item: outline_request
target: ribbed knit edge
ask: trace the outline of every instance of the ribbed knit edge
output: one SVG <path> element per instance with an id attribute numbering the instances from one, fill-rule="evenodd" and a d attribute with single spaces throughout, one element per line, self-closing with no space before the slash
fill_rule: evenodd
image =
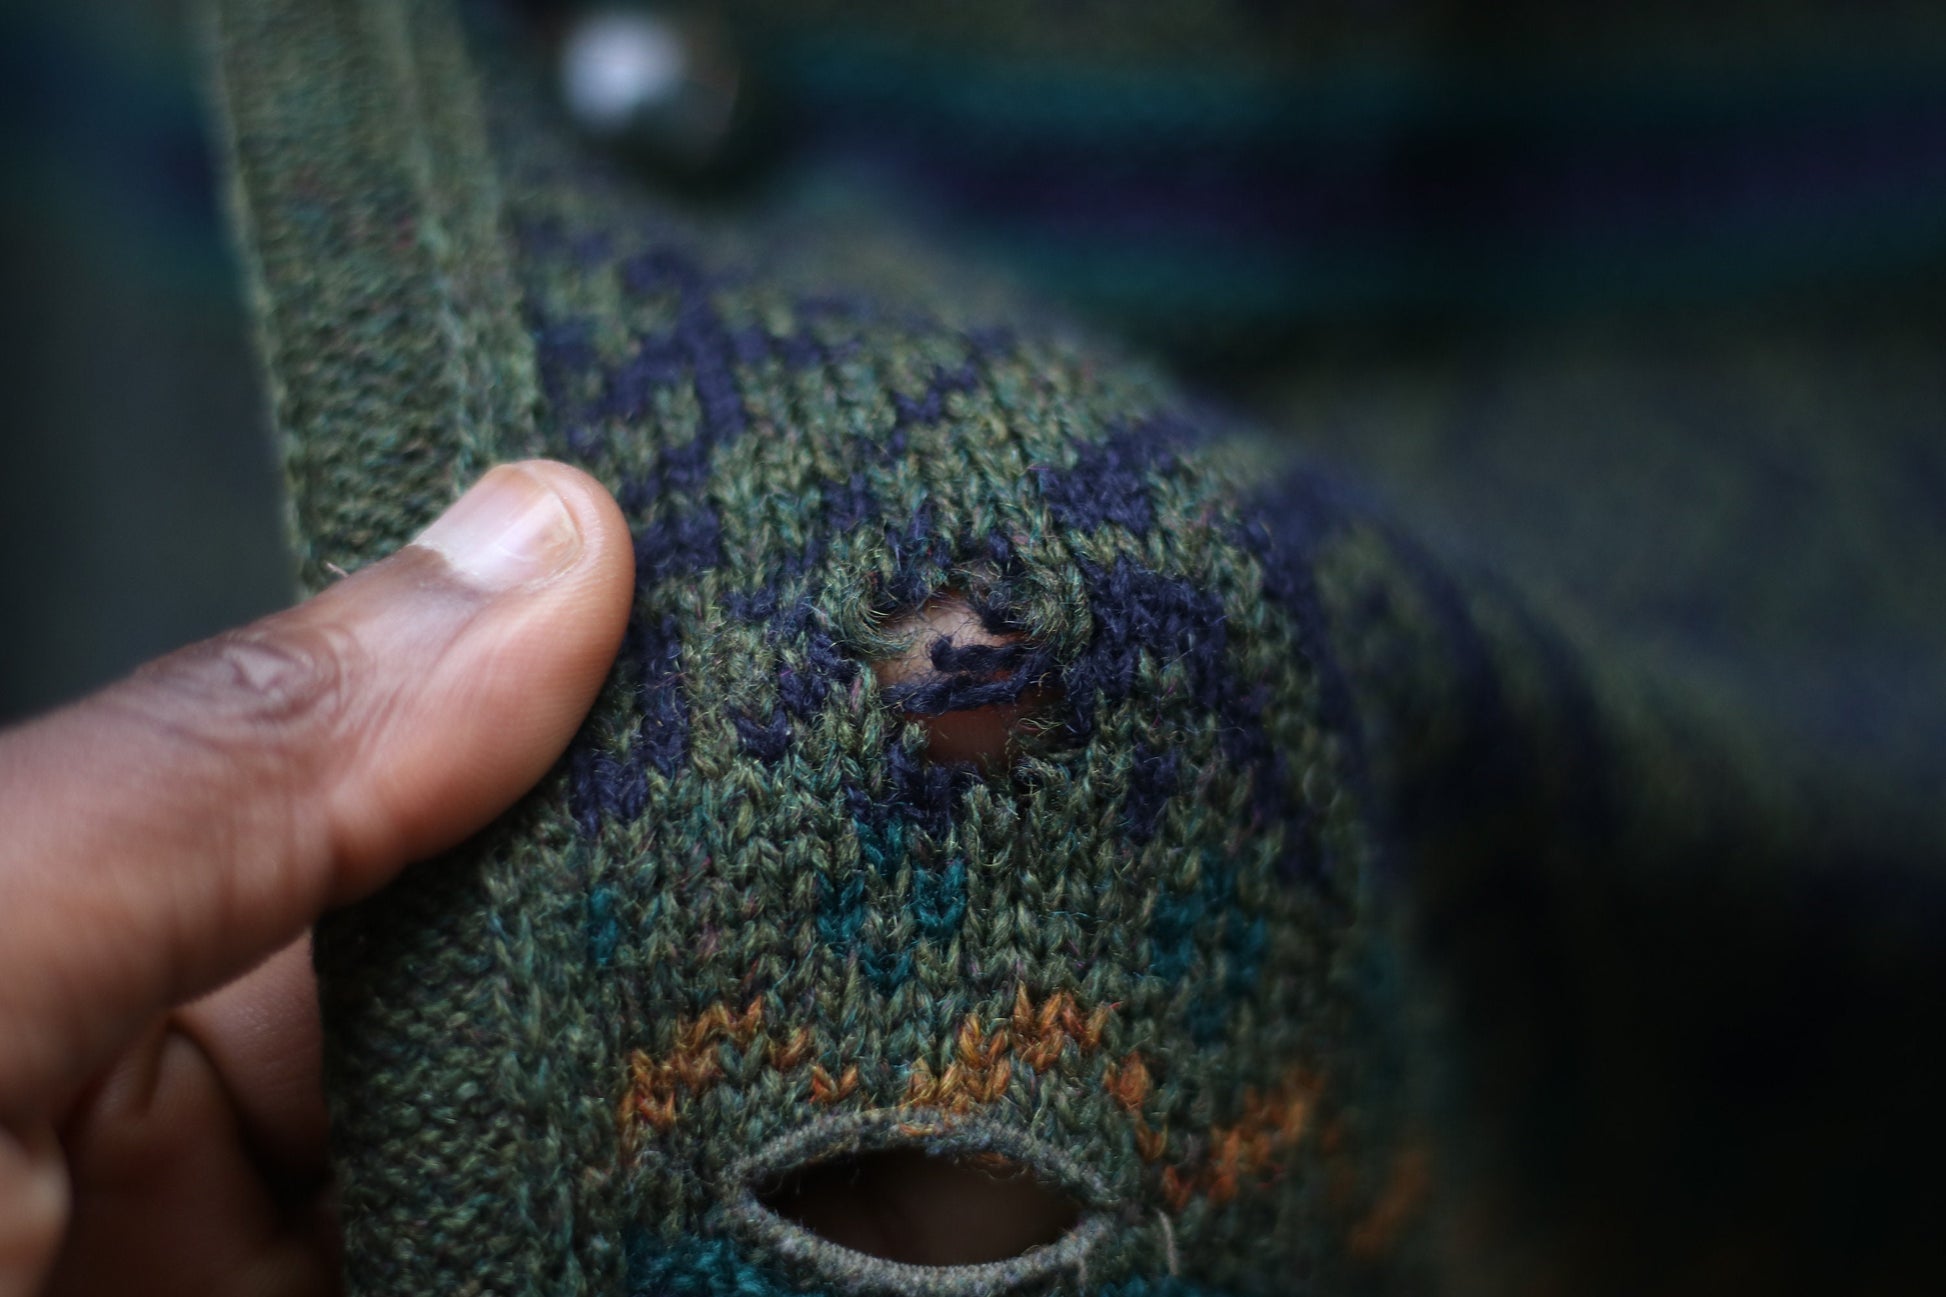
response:
<path id="1" fill-rule="evenodd" d="M 432 518 L 491 462 L 532 448 L 537 383 L 501 227 L 499 186 L 480 120 L 478 90 L 451 7 L 436 0 L 211 0 L 206 10 L 217 112 L 233 214 L 290 487 L 290 523 L 306 589 L 324 584 L 328 564 L 348 569 L 384 555 Z"/>

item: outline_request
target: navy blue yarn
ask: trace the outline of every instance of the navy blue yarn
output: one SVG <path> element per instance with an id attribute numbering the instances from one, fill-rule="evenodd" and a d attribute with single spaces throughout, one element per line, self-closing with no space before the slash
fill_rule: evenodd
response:
<path id="1" fill-rule="evenodd" d="M 1378 815 L 1364 733 L 1346 671 L 1333 650 L 1331 628 L 1313 575 L 1320 544 L 1347 523 L 1349 514 L 1335 483 L 1306 466 L 1289 472 L 1245 505 L 1232 539 L 1259 561 L 1263 597 L 1292 615 L 1305 659 L 1320 683 L 1320 722 L 1342 743 L 1344 775 L 1361 808 L 1374 817 Z M 1392 855 L 1381 840 L 1379 852 L 1382 861 Z"/>
<path id="2" fill-rule="evenodd" d="M 1291 796 L 1288 757 L 1272 743 L 1265 718 L 1272 701 L 1263 682 L 1240 679 L 1227 665 L 1228 631 L 1222 598 L 1186 579 L 1156 574 L 1124 556 L 1107 567 L 1081 562 L 1095 632 L 1087 648 L 1062 674 L 1068 702 L 1070 738 L 1083 742 L 1092 735 L 1099 707 L 1133 697 L 1144 659 L 1177 664 L 1184 674 L 1189 704 L 1220 719 L 1225 755 L 1252 777 L 1252 812 L 1262 827 L 1281 823 L 1286 847 L 1279 872 L 1310 884 L 1322 899 L 1333 899 L 1312 810 Z M 1220 915 L 1230 966 L 1247 970 L 1260 962 L 1261 941 L 1237 926 L 1232 862 L 1206 862 L 1202 880 L 1189 895 L 1161 898 L 1151 924 L 1152 972 L 1168 981 L 1182 976 L 1195 956 L 1194 934 Z M 1131 844 L 1151 839 L 1169 798 L 1181 785 L 1178 755 L 1138 750 L 1123 808 L 1123 829 Z M 1236 999 L 1225 989 L 1200 997 L 1189 1015 L 1200 1040 L 1217 1038 Z"/>
<path id="3" fill-rule="evenodd" d="M 629 258 L 618 269 L 625 290 L 639 296 L 674 292 L 677 318 L 670 332 L 638 338 L 624 361 L 605 367 L 587 321 L 531 318 L 541 385 L 571 456 L 595 466 L 609 455 L 599 429 L 606 425 L 639 423 L 651 416 L 656 392 L 686 381 L 693 387 L 701 417 L 695 438 L 661 450 L 646 471 L 622 479 L 615 494 L 624 510 L 642 521 L 634 538 L 638 578 L 645 588 L 689 577 L 723 562 L 721 514 L 705 497 L 715 453 L 748 430 L 734 365 L 771 357 L 790 367 L 815 367 L 845 353 L 828 351 L 802 331 L 782 338 L 728 329 L 710 300 L 715 279 L 675 246 L 661 246 Z M 642 813 L 649 769 L 671 776 L 686 758 L 690 721 L 678 674 L 680 648 L 673 619 L 652 613 L 648 601 L 638 600 L 622 655 L 637 665 L 643 722 L 623 756 L 587 750 L 587 735 L 569 757 L 571 800 L 578 822 L 591 834 L 605 818 L 630 823 Z M 782 693 L 786 711 L 801 718 L 825 698 L 831 678 L 849 681 L 852 668 L 826 634 L 809 644 L 813 675 L 793 672 Z M 734 717 L 742 746 L 767 761 L 779 760 L 790 739 L 787 718 Z M 554 227 L 525 229 L 522 242 L 530 256 L 563 255 L 604 258 L 610 254 Z M 801 318 L 855 312 L 857 303 L 834 300 L 801 303 Z M 818 556 L 806 554 L 795 566 L 808 567 Z"/>
<path id="4" fill-rule="evenodd" d="M 677 294 L 676 322 L 669 336 L 640 339 L 636 356 L 620 370 L 610 400 L 623 417 L 638 417 L 645 411 L 640 402 L 649 388 L 673 382 L 687 365 L 701 414 L 701 435 L 717 443 L 742 434 L 746 421 L 734 366 L 735 343 L 710 298 L 716 281 L 674 248 L 662 246 L 623 261 L 619 273 L 625 292 L 641 298 L 672 290 Z"/>
<path id="5" fill-rule="evenodd" d="M 1095 629 L 1089 645 L 1064 673 L 1077 739 L 1092 736 L 1097 696 L 1110 704 L 1131 697 L 1144 655 L 1183 665 L 1194 702 L 1211 712 L 1221 711 L 1224 698 L 1223 658 L 1228 644 L 1222 597 L 1187 580 L 1162 576 L 1122 555 L 1109 568 L 1079 559 Z"/>
<path id="6" fill-rule="evenodd" d="M 673 776 L 686 759 L 689 734 L 689 714 L 680 689 L 681 641 L 677 619 L 672 615 L 641 617 L 623 651 L 632 648 L 639 668 L 638 700 L 642 718 L 636 748 L 646 759 L 647 763 L 665 776 Z"/>
<path id="7" fill-rule="evenodd" d="M 632 753 L 620 758 L 577 739 L 568 760 L 570 805 L 577 824 L 587 836 L 595 836 L 604 821 L 630 823 L 640 816 L 646 804 L 646 788 L 641 777 L 641 768 L 632 758 Z"/>
<path id="8" fill-rule="evenodd" d="M 673 776 L 687 758 L 690 724 L 689 712 L 680 687 L 681 641 L 675 616 L 646 614 L 640 607 L 629 625 L 618 660 L 633 668 L 639 723 L 622 758 L 595 748 L 586 729 L 569 753 L 569 801 L 579 825 L 591 836 L 605 819 L 630 824 L 641 815 L 646 803 L 646 773 L 651 767 L 665 777 Z"/>
<path id="9" fill-rule="evenodd" d="M 932 840 L 941 841 L 949 835 L 961 794 L 977 781 L 977 775 L 963 767 L 932 763 L 894 739 L 884 754 L 885 795 L 875 802 L 858 791 L 853 811 L 867 819 L 899 815 L 908 819 Z"/>
<path id="10" fill-rule="evenodd" d="M 879 590 L 874 602 L 875 610 L 884 614 L 920 607 L 934 594 L 940 575 L 952 569 L 954 558 L 952 546 L 934 529 L 930 510 L 922 505 L 915 514 L 903 523 L 888 519 L 881 523 L 882 536 L 891 560 L 892 576 Z"/>
<path id="11" fill-rule="evenodd" d="M 1255 499 L 1237 539 L 1257 556 L 1265 572 L 1265 596 L 1293 611 L 1323 686 L 1324 721 L 1347 740 L 1348 776 L 1370 813 L 1396 835 L 1424 842 L 1505 811 L 1531 805 L 1545 775 L 1532 737 L 1513 722 L 1496 660 L 1452 575 L 1415 540 L 1397 529 L 1378 507 L 1345 484 L 1310 470 L 1298 470 Z M 1437 767 L 1406 770 L 1384 804 L 1373 798 L 1369 763 L 1347 676 L 1328 648 L 1332 632 L 1311 575 L 1320 547 L 1353 523 L 1375 529 L 1423 605 L 1431 612 L 1443 644 L 1439 660 L 1460 699 L 1455 747 L 1464 756 Z M 1568 789 L 1567 803 L 1550 809 L 1549 834 L 1572 830 L 1584 842 L 1599 843 L 1614 815 L 1607 797 L 1604 748 L 1585 671 L 1571 650 L 1516 597 L 1492 585 L 1544 667 L 1550 714 L 1565 733 L 1565 742 L 1547 760 L 1574 763 L 1573 777 L 1552 780 Z M 1383 589 L 1373 589 L 1338 631 L 1368 641 L 1360 626 L 1381 626 L 1397 618 L 1394 601 Z M 1407 663 L 1390 673 L 1382 663 L 1367 663 L 1373 679 L 1410 679 Z M 1413 699 L 1400 697 L 1383 704 L 1402 713 L 1397 723 L 1409 723 Z"/>
<path id="12" fill-rule="evenodd" d="M 970 357 L 956 366 L 935 365 L 922 392 L 914 396 L 893 392 L 894 425 L 890 433 L 873 448 L 880 462 L 888 462 L 905 452 L 907 445 L 906 431 L 913 427 L 936 423 L 946 416 L 949 397 L 978 390 L 982 382 L 981 368 L 1008 355 L 1016 342 L 1010 330 L 972 330 L 956 335 L 967 347 Z M 914 319 L 907 324 L 917 336 L 941 332 L 938 321 Z"/>
<path id="13" fill-rule="evenodd" d="M 662 451 L 646 474 L 622 481 L 616 495 L 625 512 L 648 518 L 634 537 L 639 581 L 646 587 L 681 578 L 721 563 L 721 521 L 713 506 L 701 500 L 714 450 L 743 433 L 746 423 L 731 364 L 732 340 L 709 300 L 709 283 L 697 267 L 673 248 L 658 248 L 622 263 L 624 288 L 639 295 L 673 289 L 678 293 L 677 324 L 669 335 L 639 339 L 628 358 L 612 368 L 603 367 L 586 324 L 533 320 L 542 386 L 560 425 L 568 429 L 569 451 L 593 463 L 606 453 L 592 429 L 607 422 L 639 422 L 649 415 L 655 391 L 690 377 L 702 416 L 695 438 Z M 635 665 L 642 723 L 623 757 L 577 750 L 569 759 L 571 803 L 584 830 L 593 833 L 604 818 L 630 823 L 643 812 L 649 768 L 669 777 L 687 757 L 690 718 L 679 683 L 680 640 L 674 619 L 638 599 L 622 654 Z M 776 745 L 767 733 L 759 742 L 768 750 Z"/>
<path id="14" fill-rule="evenodd" d="M 787 599 L 782 592 L 783 577 L 780 573 L 754 592 L 734 592 L 725 596 L 725 610 L 733 617 L 764 626 L 765 640 L 771 644 L 794 643 L 802 652 L 801 664 L 780 666 L 777 677 L 778 699 L 785 715 L 796 720 L 807 720 L 823 706 L 833 688 L 847 687 L 859 676 L 860 664 L 844 653 L 818 613 L 814 596 L 808 592 Z M 776 726 L 780 719 L 773 715 L 771 725 Z"/>
<path id="15" fill-rule="evenodd" d="M 833 686 L 848 686 L 856 677 L 858 665 L 843 653 L 829 634 L 821 630 L 807 633 L 805 637 L 807 664 L 802 671 L 784 667 L 779 674 L 779 696 L 786 710 L 798 718 L 806 718 L 821 707 Z"/>
<path id="16" fill-rule="evenodd" d="M 535 345 L 536 364 L 542 392 L 572 456 L 584 462 L 595 462 L 606 448 L 589 417 L 591 406 L 581 400 L 576 389 L 585 376 L 598 372 L 599 358 L 592 339 L 594 331 L 588 321 L 548 321 L 530 313 L 530 329 Z"/>
<path id="17" fill-rule="evenodd" d="M 819 489 L 825 525 L 837 534 L 848 534 L 879 517 L 878 504 L 869 489 L 862 474 L 854 473 L 844 480 L 828 482 Z"/>
<path id="18" fill-rule="evenodd" d="M 928 648 L 928 654 L 933 670 L 943 672 L 986 673 L 1005 672 L 1017 669 L 1035 653 L 1030 645 L 1019 641 L 997 644 L 957 644 L 945 636 L 939 636 Z"/>
<path id="19" fill-rule="evenodd" d="M 584 835 L 591 837 L 598 833 L 603 822 L 610 817 L 622 818 L 626 812 L 623 803 L 629 794 L 625 790 L 619 762 L 611 755 L 592 746 L 585 727 L 571 745 L 566 759 L 568 774 L 568 795 L 571 814 Z"/>
<path id="20" fill-rule="evenodd" d="M 646 774 L 651 767 L 665 777 L 673 775 L 687 758 L 690 718 L 679 685 L 681 642 L 675 617 L 666 614 L 659 617 L 638 614 L 628 626 L 618 660 L 632 671 L 639 721 L 621 757 L 595 747 L 595 736 L 585 729 L 569 753 L 569 798 L 578 825 L 592 836 L 604 821 L 631 823 L 641 816 L 646 804 Z"/>
<path id="21" fill-rule="evenodd" d="M 1259 825 L 1284 824 L 1286 848 L 1278 869 L 1287 880 L 1311 885 L 1323 900 L 1331 888 L 1311 809 L 1291 797 L 1288 756 L 1271 741 L 1264 717 L 1272 702 L 1263 682 L 1238 678 L 1225 664 L 1228 639 L 1221 598 L 1183 579 L 1160 576 L 1123 557 L 1107 570 L 1085 562 L 1081 564 L 1096 631 L 1089 647 L 1064 674 L 1071 739 L 1082 742 L 1092 735 L 1097 703 L 1122 701 L 1131 695 L 1143 655 L 1179 664 L 1186 674 L 1191 702 L 1221 719 L 1224 754 L 1252 776 L 1252 813 Z"/>
<path id="22" fill-rule="evenodd" d="M 1138 536 L 1146 536 L 1155 522 L 1151 482 L 1175 465 L 1177 448 L 1195 439 L 1195 434 L 1177 416 L 1163 415 L 1130 427 L 1113 429 L 1103 440 L 1080 447 L 1073 467 L 1063 470 L 1045 467 L 1036 470 L 1040 493 L 1061 527 L 1090 532 L 1112 523 Z"/>
<path id="23" fill-rule="evenodd" d="M 638 578 L 645 583 L 658 583 L 686 576 L 718 566 L 722 560 L 720 516 L 713 506 L 705 505 L 692 509 L 679 509 L 655 518 L 641 527 L 634 539 Z"/>
<path id="24" fill-rule="evenodd" d="M 792 734 L 790 722 L 781 707 L 774 709 L 768 718 L 760 720 L 743 713 L 732 716 L 732 723 L 738 735 L 741 749 L 768 766 L 773 766 L 783 759 L 788 750 Z"/>
<path id="25" fill-rule="evenodd" d="M 662 450 L 645 473 L 622 480 L 616 495 L 624 509 L 638 516 L 660 509 L 635 539 L 639 566 L 646 581 L 678 578 L 720 564 L 721 521 L 714 507 L 697 499 L 707 486 L 712 456 L 747 430 L 736 366 L 775 359 L 790 369 L 809 369 L 842 361 L 860 348 L 855 338 L 827 348 L 803 329 L 777 336 L 752 326 L 731 331 L 714 307 L 711 293 L 726 277 L 709 275 L 675 246 L 660 246 L 626 259 L 618 270 L 625 290 L 639 297 L 673 291 L 677 298 L 676 323 L 667 333 L 636 338 L 625 360 L 604 368 L 592 343 L 592 327 L 584 321 L 532 320 L 542 389 L 574 455 L 590 463 L 604 459 L 607 449 L 596 429 L 602 422 L 639 423 L 651 415 L 655 393 L 688 380 L 702 414 L 696 438 Z M 858 303 L 810 299 L 796 304 L 799 320 L 859 311 Z"/>
<path id="26" fill-rule="evenodd" d="M 932 670 L 924 676 L 886 688 L 881 695 L 887 705 L 910 716 L 930 716 L 1015 702 L 1030 690 L 1046 685 L 1057 675 L 1053 654 L 1024 640 L 992 645 L 958 645 L 939 635 L 925 647 Z M 937 574 L 953 565 L 955 555 L 986 550 L 994 559 L 999 578 L 1016 574 L 1021 564 L 1004 538 L 989 537 L 983 546 L 966 541 L 954 547 L 929 530 L 930 514 L 924 510 L 903 529 L 885 529 L 893 553 L 894 575 L 878 601 L 877 609 L 884 614 L 920 607 L 936 593 Z M 1010 609 L 1003 604 L 975 602 L 971 608 L 987 631 L 1000 636 L 1017 632 Z"/>
<path id="27" fill-rule="evenodd" d="M 1538 757 L 1527 734 L 1511 721 L 1503 684 L 1488 645 L 1452 578 L 1410 539 L 1387 528 L 1388 539 L 1418 597 L 1431 614 L 1443 641 L 1438 661 L 1456 680 L 1460 703 L 1458 722 L 1463 759 L 1433 768 L 1406 771 L 1394 795 L 1400 827 L 1416 839 L 1431 841 L 1457 828 L 1479 823 L 1489 808 L 1518 805 L 1538 781 Z"/>
<path id="28" fill-rule="evenodd" d="M 980 370 L 975 363 L 969 361 L 951 369 L 936 365 L 927 387 L 915 398 L 894 392 L 892 398 L 895 414 L 895 427 L 903 429 L 914 425 L 934 423 L 944 417 L 946 401 L 949 395 L 974 391 L 980 384 Z"/>
<path id="29" fill-rule="evenodd" d="M 996 530 L 988 533 L 977 547 L 1004 574 L 1010 575 L 1019 571 L 1020 563 L 1011 538 L 1004 532 Z M 989 630 L 1002 633 L 1007 629 L 1004 623 L 997 624 L 989 619 L 987 610 L 976 606 Z"/>
<path id="30" fill-rule="evenodd" d="M 1540 809 L 1535 799 L 1543 785 L 1558 781 L 1558 772 L 1543 771 L 1542 762 L 1573 762 L 1576 768 L 1567 805 L 1547 805 L 1548 824 L 1536 827 L 1541 837 L 1558 840 L 1565 829 L 1589 844 L 1601 844 L 1603 827 L 1611 821 L 1602 749 L 1586 678 L 1565 645 L 1515 600 L 1516 620 L 1546 665 L 1550 714 L 1566 722 L 1571 738 L 1561 750 L 1542 755 L 1533 736 L 1514 721 L 1494 656 L 1452 577 L 1411 538 L 1392 532 L 1391 538 L 1419 595 L 1432 611 L 1445 641 L 1441 660 L 1458 674 L 1464 695 L 1462 741 L 1466 757 L 1443 768 L 1409 772 L 1397 795 L 1402 820 L 1428 839 L 1478 821 L 1483 808 Z"/>
<path id="31" fill-rule="evenodd" d="M 859 666 L 841 650 L 833 636 L 821 628 L 811 627 L 800 634 L 806 661 L 802 669 L 784 668 L 780 670 L 778 683 L 779 697 L 786 711 L 800 719 L 807 718 L 821 708 L 833 687 L 848 687 L 857 677 Z"/>
<path id="32" fill-rule="evenodd" d="M 715 452 L 748 430 L 734 366 L 771 360 L 793 367 L 827 363 L 831 356 L 802 331 L 780 339 L 751 328 L 730 331 L 710 301 L 715 281 L 675 247 L 656 247 L 621 263 L 623 289 L 637 295 L 674 294 L 676 323 L 667 333 L 638 339 L 626 361 L 603 373 L 585 324 L 536 324 L 544 390 L 569 429 L 648 416 L 657 390 L 688 380 L 702 416 L 694 439 L 662 451 L 647 471 L 622 483 L 619 496 L 630 513 L 648 518 L 637 535 L 638 569 L 648 584 L 677 580 L 721 563 L 721 518 L 704 496 Z M 1196 703 L 1222 715 L 1228 754 L 1253 772 L 1257 816 L 1292 820 L 1292 872 L 1311 873 L 1309 825 L 1286 804 L 1284 759 L 1267 741 L 1261 694 L 1224 676 L 1220 599 L 1118 566 L 1090 574 L 1090 600 L 1103 634 L 1062 679 L 1073 700 L 1072 738 L 1091 734 L 1096 702 L 1126 697 L 1142 651 L 1187 663 Z M 624 756 L 577 753 L 570 763 L 578 817 L 591 832 L 601 818 L 631 820 L 641 814 L 646 771 L 674 772 L 687 755 L 689 721 L 676 670 L 679 648 L 668 621 L 636 627 L 644 723 Z M 1143 535 L 1155 525 L 1149 482 L 1173 465 L 1177 447 L 1201 438 L 1181 416 L 1163 416 L 1113 431 L 1105 441 L 1083 447 L 1072 469 L 1038 474 L 1041 495 L 1064 525 L 1085 529 L 1111 522 Z M 935 650 L 937 676 L 888 691 L 890 704 L 912 713 L 931 714 L 1010 702 L 1053 677 L 1053 663 L 1037 649 L 1011 647 Z M 792 719 L 808 719 L 855 667 L 828 636 L 806 631 L 807 663 L 780 669 L 776 711 L 732 717 L 742 748 L 768 763 L 788 750 Z M 953 562 L 954 548 L 923 511 L 903 522 L 881 521 L 896 575 L 879 595 L 894 608 L 921 605 Z M 950 396 L 979 388 L 982 366 L 1016 345 L 1010 332 L 963 333 L 970 359 L 934 369 L 924 392 L 894 396 L 895 428 L 883 449 L 896 454 L 904 427 L 944 418 Z M 878 510 L 859 473 L 824 489 L 826 524 L 843 530 L 871 524 Z M 921 805 L 920 818 L 949 824 L 952 798 L 926 779 L 895 775 L 893 801 Z M 1152 833 L 1161 809 L 1155 788 L 1135 787 L 1126 817 L 1134 834 Z M 800 314 L 857 314 L 870 306 L 848 300 L 799 303 Z M 984 538 L 1002 565 L 1016 561 L 1004 536 Z M 806 553 L 789 566 L 809 572 L 819 554 Z M 594 453 L 589 436 L 571 437 L 571 448 Z M 757 614 L 763 593 L 744 612 Z"/>
<path id="33" fill-rule="evenodd" d="M 636 536 L 638 574 L 646 585 L 677 579 L 721 563 L 721 521 L 713 505 L 671 507 L 670 500 L 695 499 L 707 487 L 713 450 L 744 429 L 739 406 L 733 418 L 720 405 L 691 441 L 664 450 L 646 473 L 624 480 L 617 495 L 625 510 L 649 517 Z M 643 741 L 621 761 L 605 755 L 570 761 L 581 821 L 591 832 L 598 819 L 611 814 L 626 822 L 640 815 L 643 789 L 625 786 L 651 766 L 669 775 L 686 755 L 689 721 L 674 669 L 676 646 L 638 626 L 646 650 L 664 649 L 670 669 L 645 673 Z M 786 626 L 773 626 L 773 632 L 796 632 L 805 648 L 806 666 L 779 671 L 779 700 L 790 717 L 806 718 L 822 705 L 833 683 L 849 685 L 858 667 L 809 615 L 809 602 L 799 600 Z M 684 371 L 669 359 L 683 348 L 670 343 L 647 347 L 605 387 L 607 404 L 594 412 L 603 417 L 640 416 L 651 382 L 676 381 Z M 894 549 L 912 573 L 908 583 L 914 594 L 925 581 L 920 571 L 925 563 L 944 564 L 949 557 L 923 515 L 894 531 Z M 567 369 L 597 363 L 583 330 L 570 327 L 551 331 L 548 388 L 565 399 L 575 378 Z M 768 619 L 777 604 L 779 583 L 814 568 L 822 553 L 822 539 L 814 536 L 811 550 L 783 565 L 757 594 L 732 597 L 729 612 L 753 619 Z M 830 487 L 826 516 L 836 527 L 855 528 L 878 515 L 861 474 Z M 780 758 L 788 742 L 789 724 L 776 716 L 734 718 L 743 747 L 769 762 Z M 689 282 L 678 260 L 664 256 L 636 264 L 635 285 L 644 288 Z M 694 331 L 722 330 L 712 314 L 701 310 L 684 316 Z M 808 351 L 791 355 L 811 363 Z"/>
<path id="34" fill-rule="evenodd" d="M 895 685 L 884 690 L 883 697 L 888 705 L 910 715 L 931 716 L 1016 702 L 1030 690 L 1046 685 L 1056 676 L 1053 655 L 1042 648 L 1021 646 L 1023 650 L 1015 659 L 1015 666 L 999 679 L 991 678 L 990 670 L 952 670 Z"/>
<path id="35" fill-rule="evenodd" d="M 713 453 L 743 434 L 747 425 L 734 365 L 736 344 L 710 300 L 711 281 L 694 264 L 671 249 L 659 248 L 624 261 L 619 271 L 625 290 L 641 297 L 673 289 L 677 295 L 676 323 L 669 335 L 639 339 L 631 357 L 610 374 L 601 414 L 633 424 L 649 417 L 653 394 L 689 376 L 701 416 L 696 436 L 688 442 L 663 449 L 642 477 L 623 480 L 617 495 L 625 511 L 651 514 L 636 537 L 638 575 L 646 584 L 681 578 L 721 563 L 721 521 L 713 505 L 703 501 L 669 506 L 668 502 L 695 500 L 707 485 Z"/>

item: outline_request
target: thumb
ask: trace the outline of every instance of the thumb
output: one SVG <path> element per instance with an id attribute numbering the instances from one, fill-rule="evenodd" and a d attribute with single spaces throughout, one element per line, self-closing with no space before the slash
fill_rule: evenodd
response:
<path id="1" fill-rule="evenodd" d="M 48 1103 L 103 1061 L 157 1011 L 222 983 L 294 938 L 325 909 L 372 891 L 408 862 L 452 845 L 488 822 L 547 771 L 574 733 L 616 654 L 631 603 L 633 559 L 626 527 L 612 499 L 587 475 L 561 465 L 539 461 L 496 468 L 412 544 L 289 611 L 157 660 L 116 686 L 0 737 L 0 1116 Z"/>

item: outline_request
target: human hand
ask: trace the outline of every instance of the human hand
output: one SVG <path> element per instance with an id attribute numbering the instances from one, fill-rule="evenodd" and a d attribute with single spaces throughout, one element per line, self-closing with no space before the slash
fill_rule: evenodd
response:
<path id="1" fill-rule="evenodd" d="M 554 463 L 497 468 L 412 544 L 289 611 L 162 658 L 90 698 L 0 735 L 0 1293 L 328 1293 L 336 1288 L 335 1242 L 325 1186 L 319 1028 L 305 932 L 320 913 L 374 891 L 406 864 L 463 840 L 535 783 L 570 741 L 619 647 L 633 588 L 633 554 L 619 510 L 592 478 Z"/>

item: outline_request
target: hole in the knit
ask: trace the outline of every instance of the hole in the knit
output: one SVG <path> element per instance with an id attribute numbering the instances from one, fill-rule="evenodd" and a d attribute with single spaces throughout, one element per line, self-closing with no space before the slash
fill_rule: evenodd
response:
<path id="1" fill-rule="evenodd" d="M 1007 1260 L 1056 1242 L 1074 1227 L 1081 1211 L 1074 1201 L 1036 1179 L 1025 1166 L 997 1154 L 943 1157 L 905 1148 L 858 1154 L 799 1167 L 758 1188 L 757 1200 L 772 1212 L 827 1241 L 856 1252 L 904 1264 L 939 1267 L 975 1265 Z"/>
<path id="2" fill-rule="evenodd" d="M 886 636 L 904 642 L 902 651 L 870 664 L 880 688 L 910 701 L 905 710 L 927 728 L 927 756 L 931 761 L 993 767 L 1006 757 L 1010 747 L 1029 734 L 1034 720 L 1050 700 L 1051 689 L 1040 683 L 1029 683 L 1001 701 L 954 706 L 955 697 L 977 698 L 982 689 L 1008 690 L 1007 682 L 1021 667 L 1026 646 L 1021 635 L 991 631 L 963 595 L 948 591 L 929 600 L 921 607 L 893 618 L 884 628 Z"/>

